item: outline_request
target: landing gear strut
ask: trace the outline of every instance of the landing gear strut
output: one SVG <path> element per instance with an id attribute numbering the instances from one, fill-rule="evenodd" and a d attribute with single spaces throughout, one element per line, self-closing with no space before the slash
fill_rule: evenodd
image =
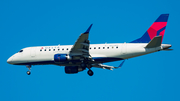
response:
<path id="1" fill-rule="evenodd" d="M 83 60 L 85 59 L 81 60 L 81 67 L 85 67 L 86 68 L 87 67 L 89 69 L 87 73 L 88 73 L 89 76 L 93 76 L 94 73 L 93 72 L 90 68 L 93 66 L 89 65 L 86 64 L 89 64 L 85 61 Z"/>
<path id="2" fill-rule="evenodd" d="M 87 65 L 88 70 L 89 69 L 87 73 L 88 73 L 89 76 L 93 76 L 94 73 L 93 72 L 90 68 L 92 68 L 92 66 L 91 65 Z"/>
<path id="3" fill-rule="evenodd" d="M 29 65 L 26 66 L 29 70 L 26 72 L 28 76 L 29 75 L 31 74 L 30 70 L 31 72 L 31 65 Z"/>
<path id="4" fill-rule="evenodd" d="M 87 73 L 88 73 L 89 76 L 92 76 L 94 74 L 92 70 L 90 68 Z"/>

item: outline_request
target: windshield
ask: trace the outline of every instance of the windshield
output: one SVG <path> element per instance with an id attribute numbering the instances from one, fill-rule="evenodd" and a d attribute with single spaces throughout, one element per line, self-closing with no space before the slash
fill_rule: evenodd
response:
<path id="1" fill-rule="evenodd" d="M 20 50 L 19 53 L 23 52 L 23 50 Z"/>

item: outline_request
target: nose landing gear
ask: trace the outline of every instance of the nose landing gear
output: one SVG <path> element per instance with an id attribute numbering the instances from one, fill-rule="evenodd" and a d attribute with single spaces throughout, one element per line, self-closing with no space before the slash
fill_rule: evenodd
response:
<path id="1" fill-rule="evenodd" d="M 29 75 L 32 73 L 29 71 L 26 72 L 28 76 Z"/>
<path id="2" fill-rule="evenodd" d="M 26 72 L 28 76 L 29 75 L 31 74 L 30 70 L 31 72 L 31 65 L 26 65 L 26 66 L 29 70 Z"/>

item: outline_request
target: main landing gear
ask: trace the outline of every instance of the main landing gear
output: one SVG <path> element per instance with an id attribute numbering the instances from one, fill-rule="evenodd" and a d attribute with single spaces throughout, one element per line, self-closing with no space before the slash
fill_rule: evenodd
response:
<path id="1" fill-rule="evenodd" d="M 26 66 L 29 70 L 26 72 L 28 76 L 29 75 L 31 74 L 30 70 L 31 72 L 31 65 L 29 65 Z"/>
<path id="2" fill-rule="evenodd" d="M 94 73 L 93 72 L 90 68 L 93 67 L 91 65 L 87 65 L 87 67 L 89 70 L 87 72 L 89 76 L 93 76 Z"/>

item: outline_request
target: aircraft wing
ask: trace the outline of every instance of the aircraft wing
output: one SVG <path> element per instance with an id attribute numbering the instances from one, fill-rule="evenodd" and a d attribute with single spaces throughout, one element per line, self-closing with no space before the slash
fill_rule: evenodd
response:
<path id="1" fill-rule="evenodd" d="M 100 64 L 92 64 L 92 67 L 95 67 L 104 69 L 113 70 L 114 69 L 121 68 L 125 61 L 125 60 L 117 67 L 111 66 Z"/>
<path id="2" fill-rule="evenodd" d="M 89 47 L 90 43 L 88 39 L 89 35 L 89 32 L 92 26 L 92 23 L 87 30 L 85 31 L 87 32 L 82 33 L 77 40 L 71 49 L 69 53 L 71 57 L 72 55 L 73 59 L 81 59 L 84 58 L 82 59 L 86 58 L 90 58 L 91 57 L 89 53 Z"/>

